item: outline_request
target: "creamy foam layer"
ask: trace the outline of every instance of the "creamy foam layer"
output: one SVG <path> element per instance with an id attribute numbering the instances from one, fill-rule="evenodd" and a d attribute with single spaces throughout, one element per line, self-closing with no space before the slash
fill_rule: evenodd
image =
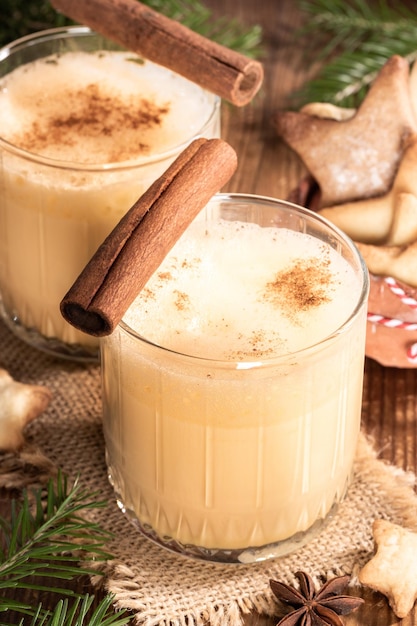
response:
<path id="1" fill-rule="evenodd" d="M 104 163 L 125 161 L 166 151 L 192 138 L 211 115 L 214 97 L 204 92 L 195 84 L 129 52 L 106 52 L 88 53 L 79 51 L 57 55 L 38 60 L 14 70 L 0 81 L 0 135 L 9 142 L 34 153 L 62 160 L 84 163 Z"/>
<path id="2" fill-rule="evenodd" d="M 337 253 L 325 243 L 308 235 L 280 228 L 264 228 L 255 224 L 220 220 L 208 226 L 204 220 L 196 220 L 177 243 L 126 314 L 124 321 L 147 339 L 172 350 L 207 358 L 233 360 L 253 360 L 291 353 L 321 341 L 344 323 L 358 298 L 360 286 L 350 265 Z"/>

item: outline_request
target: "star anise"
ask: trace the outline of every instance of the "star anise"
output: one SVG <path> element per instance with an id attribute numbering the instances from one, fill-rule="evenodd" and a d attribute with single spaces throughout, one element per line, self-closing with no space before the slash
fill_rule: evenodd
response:
<path id="1" fill-rule="evenodd" d="M 295 574 L 299 582 L 299 589 L 274 580 L 270 580 L 270 588 L 278 600 L 294 609 L 279 621 L 278 626 L 344 626 L 343 620 L 338 616 L 347 614 L 356 609 L 363 603 L 363 599 L 356 597 L 341 594 L 348 584 L 350 576 L 339 576 L 328 581 L 317 591 L 311 577 L 305 573 L 300 571 Z"/>

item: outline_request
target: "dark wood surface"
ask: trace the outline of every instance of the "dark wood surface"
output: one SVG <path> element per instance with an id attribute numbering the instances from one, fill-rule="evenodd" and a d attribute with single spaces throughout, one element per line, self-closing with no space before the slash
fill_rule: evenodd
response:
<path id="1" fill-rule="evenodd" d="M 253 193 L 281 198 L 285 198 L 304 173 L 303 167 L 296 155 L 278 140 L 271 123 L 271 117 L 276 108 L 286 108 L 289 95 L 309 77 L 313 70 L 295 33 L 302 17 L 294 0 L 206 0 L 206 4 L 218 15 L 234 17 L 249 25 L 257 23 L 262 25 L 264 32 L 264 54 L 265 80 L 262 90 L 253 103 L 239 110 L 223 103 L 223 136 L 237 151 L 239 159 L 239 168 L 227 188 L 231 191 Z M 363 427 L 373 438 L 382 458 L 406 470 L 417 471 L 417 369 L 403 370 L 383 367 L 374 361 L 366 360 L 363 405 Z M 417 625 L 417 608 L 407 618 L 400 620 L 391 612 L 384 597 L 366 590 L 364 596 L 366 601 L 362 608 L 356 613 L 344 618 L 346 626 L 388 626 L 395 625 L 408 626 Z M 272 626 L 278 620 L 254 614 L 244 617 L 245 626 Z M 7 510 L 7 495 L 3 494 L 0 505 L 3 510 Z M 79 588 L 85 590 L 89 588 L 84 580 L 79 582 Z M 27 593 L 21 590 L 20 597 L 25 598 Z"/>

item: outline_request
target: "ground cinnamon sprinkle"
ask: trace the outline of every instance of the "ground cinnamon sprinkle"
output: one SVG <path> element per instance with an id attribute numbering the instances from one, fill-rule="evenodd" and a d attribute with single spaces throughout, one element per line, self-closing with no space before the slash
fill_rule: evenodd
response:
<path id="1" fill-rule="evenodd" d="M 184 310 L 188 308 L 190 304 L 190 299 L 188 295 L 184 292 L 178 290 L 174 290 L 175 296 L 176 296 L 175 305 L 178 310 Z"/>
<path id="2" fill-rule="evenodd" d="M 183 261 L 181 267 L 184 269 L 190 268 L 194 267 L 192 266 L 201 263 L 201 259 L 197 257 L 190 261 L 186 259 Z"/>
<path id="3" fill-rule="evenodd" d="M 159 272 L 157 275 L 158 279 L 161 281 L 166 281 L 174 279 L 171 273 L 172 272 L 167 271 L 165 272 Z"/>
<path id="4" fill-rule="evenodd" d="M 154 291 L 153 291 L 147 287 L 146 287 L 142 290 L 141 294 L 141 298 L 142 297 L 144 301 L 154 300 L 155 299 L 155 295 Z"/>
<path id="5" fill-rule="evenodd" d="M 248 341 L 246 335 L 240 334 L 237 338 L 238 340 L 243 342 L 244 345 L 249 344 L 243 349 L 230 351 L 226 356 L 227 359 L 234 360 L 258 359 L 276 355 L 278 346 L 282 348 L 284 341 L 280 338 L 279 333 L 270 330 L 267 332 L 261 329 L 253 331 Z"/>
<path id="6" fill-rule="evenodd" d="M 330 261 L 311 258 L 309 259 L 299 259 L 294 261 L 291 267 L 276 274 L 274 281 L 267 283 L 264 294 L 265 298 L 279 307 L 283 314 L 295 319 L 298 312 L 306 312 L 323 304 L 330 301 L 329 289 L 333 285 L 334 277 L 330 269 Z"/>
<path id="7" fill-rule="evenodd" d="M 28 130 L 13 140 L 17 146 L 35 153 L 43 153 L 50 145 L 63 146 L 74 146 L 78 137 L 82 139 L 100 137 L 114 138 L 106 162 L 118 162 L 130 159 L 147 153 L 150 147 L 145 143 L 138 142 L 138 135 L 134 134 L 129 137 L 129 132 L 160 126 L 170 109 L 169 103 L 159 105 L 150 99 L 143 98 L 139 99 L 133 97 L 128 100 L 120 98 L 115 93 L 110 95 L 103 91 L 98 84 L 93 83 L 82 89 L 71 89 L 57 94 L 57 98 L 66 104 L 61 107 L 58 102 L 45 113 L 45 107 L 41 96 L 38 103 L 32 103 L 33 108 L 37 106 L 44 113 L 31 126 Z"/>

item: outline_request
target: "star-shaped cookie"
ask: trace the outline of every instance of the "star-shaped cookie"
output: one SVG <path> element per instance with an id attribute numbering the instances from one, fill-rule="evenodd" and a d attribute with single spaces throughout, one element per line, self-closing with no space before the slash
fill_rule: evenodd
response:
<path id="1" fill-rule="evenodd" d="M 325 217 L 341 229 L 356 242 L 395 246 L 405 246 L 417 240 L 417 135 L 413 134 L 407 141 L 405 150 L 392 186 L 386 194 L 372 198 L 361 199 L 354 202 L 346 203 L 324 208 L 318 212 Z"/>
<path id="2" fill-rule="evenodd" d="M 359 579 L 361 583 L 387 596 L 390 605 L 397 617 L 404 618 L 411 610 L 417 598 L 417 534 L 400 526 L 386 520 L 378 519 L 373 523 L 373 534 L 377 550 L 375 556 L 359 571 Z"/>
<path id="3" fill-rule="evenodd" d="M 339 204 L 356 199 L 386 193 L 391 184 L 402 155 L 405 140 L 417 127 L 411 103 L 409 81 L 409 65 L 406 59 L 396 55 L 388 60 L 379 72 L 361 105 L 352 117 L 339 121 L 299 112 L 285 111 L 276 113 L 273 120 L 278 133 L 292 149 L 296 151 L 321 188 L 323 206 Z"/>
<path id="4" fill-rule="evenodd" d="M 23 431 L 26 425 L 44 411 L 47 407 L 51 398 L 51 393 L 46 387 L 39 385 L 31 385 L 16 381 L 12 378 L 6 370 L 0 368 L 0 451 L 6 451 L 17 450 L 25 442 Z"/>

